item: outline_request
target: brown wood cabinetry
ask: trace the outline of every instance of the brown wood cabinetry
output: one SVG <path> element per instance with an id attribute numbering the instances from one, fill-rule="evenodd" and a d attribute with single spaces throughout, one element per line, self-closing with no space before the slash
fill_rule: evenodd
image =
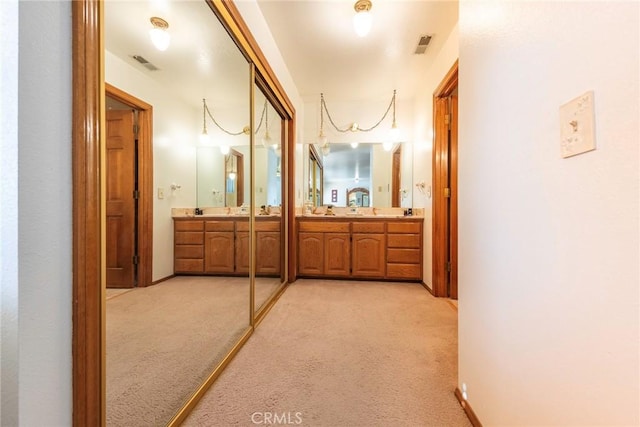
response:
<path id="1" fill-rule="evenodd" d="M 362 278 L 381 278 L 385 276 L 386 269 L 385 258 L 385 245 L 386 239 L 384 222 L 352 222 L 352 273 L 353 277 Z"/>
<path id="2" fill-rule="evenodd" d="M 298 271 L 301 276 L 350 277 L 350 256 L 351 252 L 350 227 L 349 222 L 333 222 L 329 223 L 313 222 L 300 222 L 298 238 Z"/>
<path id="3" fill-rule="evenodd" d="M 397 221 L 387 223 L 387 275 L 393 278 L 414 280 L 422 278 L 422 222 L 403 222 Z"/>
<path id="4" fill-rule="evenodd" d="M 309 276 L 324 275 L 324 233 L 318 232 L 308 232 L 300 231 L 298 237 L 298 271 L 300 275 Z"/>
<path id="5" fill-rule="evenodd" d="M 245 275 L 249 273 L 250 264 L 250 246 L 249 222 L 247 218 L 223 218 L 214 220 L 206 218 L 174 218 L 174 274 L 210 274 Z M 281 227 L 280 218 L 258 218 L 255 223 L 256 241 L 256 275 L 275 276 L 280 275 L 282 269 L 281 246 Z"/>
<path id="6" fill-rule="evenodd" d="M 174 222 L 174 270 L 176 271 L 191 273 L 202 273 L 204 270 L 204 225 L 202 221 L 179 220 Z"/>
<path id="7" fill-rule="evenodd" d="M 354 219 L 347 222 L 340 219 L 303 218 L 298 218 L 298 274 L 302 277 L 319 277 L 398 280 L 422 280 L 422 219 L 399 219 L 395 220 L 369 219 Z"/>
<path id="8" fill-rule="evenodd" d="M 205 221 L 205 273 L 233 273 L 235 268 L 233 252 L 234 244 L 234 226 L 233 222 L 227 221 Z"/>

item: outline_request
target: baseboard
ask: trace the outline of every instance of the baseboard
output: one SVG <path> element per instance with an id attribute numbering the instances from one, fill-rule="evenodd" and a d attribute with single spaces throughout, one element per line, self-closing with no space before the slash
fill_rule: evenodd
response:
<path id="1" fill-rule="evenodd" d="M 433 296 L 433 292 L 431 288 L 429 288 L 429 286 L 424 282 L 422 281 L 420 282 L 423 287 Z"/>
<path id="2" fill-rule="evenodd" d="M 454 393 L 456 397 L 463 409 L 469 420 L 474 427 L 482 427 L 481 423 L 472 409 L 468 402 L 464 399 L 460 390 L 456 388 Z"/>
<path id="3" fill-rule="evenodd" d="M 174 274 L 168 276 L 152 282 L 151 285 L 155 285 L 164 281 L 166 281 L 172 278 L 176 277 L 176 275 Z"/>

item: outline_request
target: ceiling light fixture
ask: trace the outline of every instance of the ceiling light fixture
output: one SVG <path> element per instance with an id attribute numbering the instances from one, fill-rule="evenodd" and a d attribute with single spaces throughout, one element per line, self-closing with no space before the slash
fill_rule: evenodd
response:
<path id="1" fill-rule="evenodd" d="M 354 29 L 357 35 L 361 37 L 365 37 L 370 31 L 372 26 L 372 17 L 370 12 L 372 5 L 371 0 L 358 0 L 354 5 L 354 9 L 356 13 L 353 18 Z"/>
<path id="2" fill-rule="evenodd" d="M 390 142 L 384 144 L 385 150 L 389 151 L 394 144 L 400 142 L 400 130 L 397 125 L 396 118 L 396 90 L 394 90 L 391 100 L 387 109 L 382 117 L 372 126 L 367 128 L 362 126 L 355 122 L 344 128 L 338 128 L 329 112 L 323 93 L 321 93 L 320 100 L 320 110 L 321 114 L 320 121 L 320 131 L 318 139 L 318 144 L 321 148 L 324 155 L 328 154 L 329 149 L 327 139 L 324 133 L 324 114 L 326 113 L 330 123 L 337 132 L 344 133 L 350 132 L 354 133 L 363 132 L 369 132 L 377 128 L 385 119 L 391 110 L 392 114 L 392 124 L 389 133 Z M 350 144 L 355 149 L 358 145 L 357 141 Z M 326 154 L 325 153 L 326 146 Z"/>
<path id="3" fill-rule="evenodd" d="M 321 112 L 320 125 L 320 130 L 317 143 L 321 150 L 323 156 L 328 156 L 330 152 L 330 149 L 328 140 L 324 133 L 324 116 L 323 111 L 324 101 L 323 94 L 321 94 L 321 104 L 320 108 Z"/>
<path id="4" fill-rule="evenodd" d="M 217 121 L 209 109 L 205 98 L 203 98 L 203 125 L 202 132 L 200 135 L 200 141 L 202 145 L 209 145 L 209 136 L 207 130 L 206 119 L 207 115 L 209 116 L 218 129 L 231 136 L 248 135 L 251 131 L 249 126 L 245 126 L 241 131 L 237 132 L 231 132 L 222 127 Z M 221 153 L 225 155 L 229 153 L 229 146 L 224 144 L 220 144 L 220 149 Z M 259 124 L 258 129 L 260 129 L 262 123 Z M 266 113 L 263 109 L 263 115 Z"/>
<path id="5" fill-rule="evenodd" d="M 163 51 L 167 50 L 169 46 L 171 37 L 169 32 L 167 30 L 169 26 L 166 20 L 158 17 L 151 17 L 150 21 L 153 27 L 149 32 L 151 40 L 154 45 L 158 50 Z"/>

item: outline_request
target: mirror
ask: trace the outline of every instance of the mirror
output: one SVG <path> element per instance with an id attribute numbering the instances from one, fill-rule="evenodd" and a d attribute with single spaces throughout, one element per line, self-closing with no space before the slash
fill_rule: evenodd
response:
<path id="1" fill-rule="evenodd" d="M 285 282 L 284 254 L 285 240 L 284 242 L 285 217 L 282 205 L 284 198 L 284 182 L 282 175 L 283 148 L 287 139 L 284 130 L 284 121 L 264 93 L 259 84 L 254 84 L 254 91 L 255 101 L 254 105 L 255 153 L 255 179 L 254 191 L 255 205 L 259 210 L 256 215 L 255 228 L 256 259 L 255 266 L 256 271 L 254 309 L 257 314 L 265 304 L 280 288 Z"/>
<path id="2" fill-rule="evenodd" d="M 308 199 L 313 207 L 317 207 L 323 205 L 323 170 L 322 159 L 313 145 L 309 145 L 308 181 L 308 191 L 307 189 Z"/>
<path id="3" fill-rule="evenodd" d="M 178 248 L 178 231 L 174 231 L 172 213 L 200 206 L 241 206 L 249 193 L 249 136 L 243 130 L 250 122 L 250 65 L 206 2 L 127 2 L 109 1 L 104 4 L 105 22 L 105 81 L 122 92 L 149 105 L 153 119 L 147 133 L 151 135 L 153 158 L 133 168 L 153 171 L 153 235 L 152 286 L 138 287 L 131 281 L 125 289 L 106 289 L 106 425 L 166 425 L 250 329 L 250 281 L 248 275 L 249 245 L 239 226 L 239 242 L 228 254 L 237 265 L 233 274 L 207 275 L 202 274 L 174 275 L 174 257 L 180 251 L 188 264 L 204 263 L 204 271 L 215 271 L 214 259 L 201 255 L 217 250 L 219 242 L 233 243 L 233 232 L 225 231 L 230 223 L 225 218 L 205 229 L 196 229 L 204 223 L 183 217 L 182 244 Z M 149 37 L 150 18 L 158 16 L 168 21 L 172 41 L 166 51 L 156 50 Z M 130 176 L 115 167 L 124 155 L 114 148 L 107 155 L 107 200 L 118 185 L 118 177 Z M 118 240 L 120 233 L 114 232 L 117 220 L 107 217 L 107 255 L 110 240 Z M 203 145 L 199 137 L 203 127 L 203 115 L 208 121 L 209 145 Z M 126 101 L 123 107 L 110 102 L 107 111 L 136 110 Z M 203 98 L 220 128 L 203 114 Z M 144 246 L 151 236 L 138 235 L 133 240 Z M 112 135 L 111 127 L 107 126 L 107 141 Z M 227 155 L 221 151 L 232 146 Z"/>
<path id="4" fill-rule="evenodd" d="M 346 207 L 355 203 L 357 206 L 382 208 L 387 207 L 412 207 L 412 144 L 402 143 L 387 148 L 383 143 L 360 143 L 356 144 L 332 143 L 329 150 L 322 151 L 316 144 L 307 144 L 309 161 L 305 163 L 303 173 L 308 186 L 305 200 L 314 206 L 327 205 Z"/>

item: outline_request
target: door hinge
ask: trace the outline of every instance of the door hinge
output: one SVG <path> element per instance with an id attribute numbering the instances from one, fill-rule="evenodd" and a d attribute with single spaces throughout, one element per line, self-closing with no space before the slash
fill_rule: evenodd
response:
<path id="1" fill-rule="evenodd" d="M 450 198 L 451 196 L 451 189 L 447 187 L 448 188 L 444 188 L 444 197 L 446 198 Z"/>
<path id="2" fill-rule="evenodd" d="M 447 272 L 451 272 L 451 262 L 447 262 L 446 269 L 447 267 Z"/>
<path id="3" fill-rule="evenodd" d="M 138 255 L 134 255 L 132 258 L 132 261 L 134 265 L 137 265 L 139 262 L 139 257 Z"/>
<path id="4" fill-rule="evenodd" d="M 137 200 L 138 198 L 139 200 L 139 190 L 133 190 L 133 198 Z"/>

